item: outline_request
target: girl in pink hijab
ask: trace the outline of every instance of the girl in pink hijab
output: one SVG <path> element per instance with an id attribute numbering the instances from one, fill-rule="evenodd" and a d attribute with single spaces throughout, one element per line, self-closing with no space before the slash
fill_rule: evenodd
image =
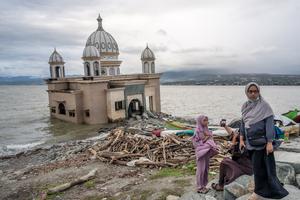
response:
<path id="1" fill-rule="evenodd" d="M 196 118 L 196 127 L 192 141 L 195 148 L 196 159 L 197 169 L 196 173 L 197 191 L 199 193 L 207 193 L 209 190 L 206 186 L 208 183 L 208 181 L 209 159 L 215 155 L 218 154 L 218 147 L 214 141 L 212 136 L 212 132 L 208 129 L 208 117 L 203 115 L 201 115 Z"/>

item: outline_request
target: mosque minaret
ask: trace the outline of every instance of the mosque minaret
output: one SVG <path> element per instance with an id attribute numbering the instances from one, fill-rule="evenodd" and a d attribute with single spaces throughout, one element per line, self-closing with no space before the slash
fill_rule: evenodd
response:
<path id="1" fill-rule="evenodd" d="M 155 57 L 153 51 L 148 47 L 148 43 L 147 46 L 144 50 L 141 55 L 142 67 L 142 72 L 145 73 L 155 73 Z"/>
<path id="2" fill-rule="evenodd" d="M 56 48 L 55 48 L 49 59 L 50 71 L 50 77 L 53 78 L 61 78 L 65 77 L 65 70 L 64 65 L 65 63 L 62 57 L 56 50 Z"/>

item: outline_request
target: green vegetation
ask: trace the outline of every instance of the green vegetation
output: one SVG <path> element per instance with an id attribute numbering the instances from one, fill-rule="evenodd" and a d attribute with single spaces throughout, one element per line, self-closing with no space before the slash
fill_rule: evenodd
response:
<path id="1" fill-rule="evenodd" d="M 85 181 L 84 186 L 88 189 L 90 189 L 95 187 L 95 181 L 94 180 L 90 180 L 86 182 Z"/>
<path id="2" fill-rule="evenodd" d="M 167 177 L 180 177 L 192 175 L 195 175 L 196 171 L 196 166 L 195 161 L 192 161 L 187 164 L 179 167 L 173 168 L 164 168 L 159 171 L 155 174 L 150 177 L 150 179 L 155 179 Z"/>
<path id="3" fill-rule="evenodd" d="M 183 188 L 186 187 L 190 186 L 191 185 L 190 180 L 184 179 L 177 179 L 179 180 L 174 180 L 174 183 L 179 186 Z"/>

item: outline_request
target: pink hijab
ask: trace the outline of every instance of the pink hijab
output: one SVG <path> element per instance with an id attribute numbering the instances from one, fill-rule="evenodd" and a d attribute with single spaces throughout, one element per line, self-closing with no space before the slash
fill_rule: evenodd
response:
<path id="1" fill-rule="evenodd" d="M 208 127 L 203 125 L 203 123 L 204 119 L 208 118 L 208 117 L 204 115 L 201 115 L 196 118 L 196 126 L 194 135 L 192 139 L 197 142 L 204 139 L 204 132 L 206 132 L 210 134 L 208 135 L 212 135 L 212 133 L 213 132 L 209 131 Z"/>

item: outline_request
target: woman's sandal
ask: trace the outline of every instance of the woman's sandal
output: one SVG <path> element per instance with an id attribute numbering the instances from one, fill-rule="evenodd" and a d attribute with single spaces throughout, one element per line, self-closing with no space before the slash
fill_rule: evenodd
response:
<path id="1" fill-rule="evenodd" d="M 217 183 L 212 183 L 211 187 L 215 190 L 218 191 L 222 191 L 225 189 L 222 187 Z"/>
<path id="2" fill-rule="evenodd" d="M 205 194 L 208 193 L 209 189 L 207 188 L 203 188 L 198 190 L 197 189 L 197 193 Z"/>

